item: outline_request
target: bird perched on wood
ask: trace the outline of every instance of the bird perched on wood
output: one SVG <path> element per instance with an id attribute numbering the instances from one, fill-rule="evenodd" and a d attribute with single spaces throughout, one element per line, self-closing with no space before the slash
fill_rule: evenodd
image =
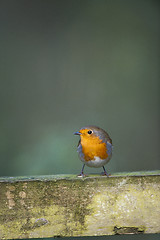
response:
<path id="1" fill-rule="evenodd" d="M 106 131 L 96 126 L 88 126 L 82 128 L 77 132 L 73 133 L 76 135 L 80 135 L 80 139 L 78 145 L 77 151 L 79 154 L 80 160 L 84 163 L 82 169 L 82 170 L 79 176 L 85 176 L 83 171 L 84 171 L 85 164 L 86 165 L 90 167 L 94 167 L 96 168 L 103 167 L 104 172 L 103 175 L 109 176 L 109 175 L 106 171 L 104 165 L 109 162 L 112 156 L 112 140 Z"/>

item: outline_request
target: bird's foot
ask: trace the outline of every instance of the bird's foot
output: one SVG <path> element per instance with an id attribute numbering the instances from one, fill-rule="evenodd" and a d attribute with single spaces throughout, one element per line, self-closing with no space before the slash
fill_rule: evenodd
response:
<path id="1" fill-rule="evenodd" d="M 100 174 L 103 176 L 107 176 L 108 177 L 112 175 L 110 174 L 109 174 L 105 171 Z"/>
<path id="2" fill-rule="evenodd" d="M 86 175 L 82 172 L 78 175 L 76 176 L 80 177 L 86 177 Z"/>
<path id="3" fill-rule="evenodd" d="M 107 176 L 108 177 L 112 174 L 108 174 L 104 166 L 103 167 L 104 173 L 103 171 L 102 176 Z"/>

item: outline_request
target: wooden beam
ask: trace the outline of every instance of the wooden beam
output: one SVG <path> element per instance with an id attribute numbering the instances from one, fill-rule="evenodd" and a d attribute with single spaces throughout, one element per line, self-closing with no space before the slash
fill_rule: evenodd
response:
<path id="1" fill-rule="evenodd" d="M 160 233 L 160 171 L 152 172 L 140 172 L 113 174 L 109 177 L 93 175 L 84 178 L 80 178 L 73 175 L 40 176 L 38 177 L 8 177 L 0 178 L 0 239 L 43 238 L 54 237 L 59 236 L 63 237 L 80 236 L 95 236 L 121 234 L 129 234 Z"/>

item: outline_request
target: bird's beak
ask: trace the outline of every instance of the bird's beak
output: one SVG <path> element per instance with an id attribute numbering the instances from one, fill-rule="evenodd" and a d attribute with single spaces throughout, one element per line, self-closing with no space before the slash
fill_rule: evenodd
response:
<path id="1" fill-rule="evenodd" d="M 75 132 L 74 135 L 81 135 L 81 133 L 79 132 Z"/>

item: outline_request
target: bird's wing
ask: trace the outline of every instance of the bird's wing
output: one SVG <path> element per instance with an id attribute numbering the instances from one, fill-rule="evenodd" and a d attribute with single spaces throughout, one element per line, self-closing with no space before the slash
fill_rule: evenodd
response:
<path id="1" fill-rule="evenodd" d="M 112 154 L 112 145 L 108 140 L 106 144 L 107 144 L 107 154 L 110 155 Z"/>
<path id="2" fill-rule="evenodd" d="M 81 143 L 81 141 L 80 139 L 77 146 L 78 148 Z"/>

